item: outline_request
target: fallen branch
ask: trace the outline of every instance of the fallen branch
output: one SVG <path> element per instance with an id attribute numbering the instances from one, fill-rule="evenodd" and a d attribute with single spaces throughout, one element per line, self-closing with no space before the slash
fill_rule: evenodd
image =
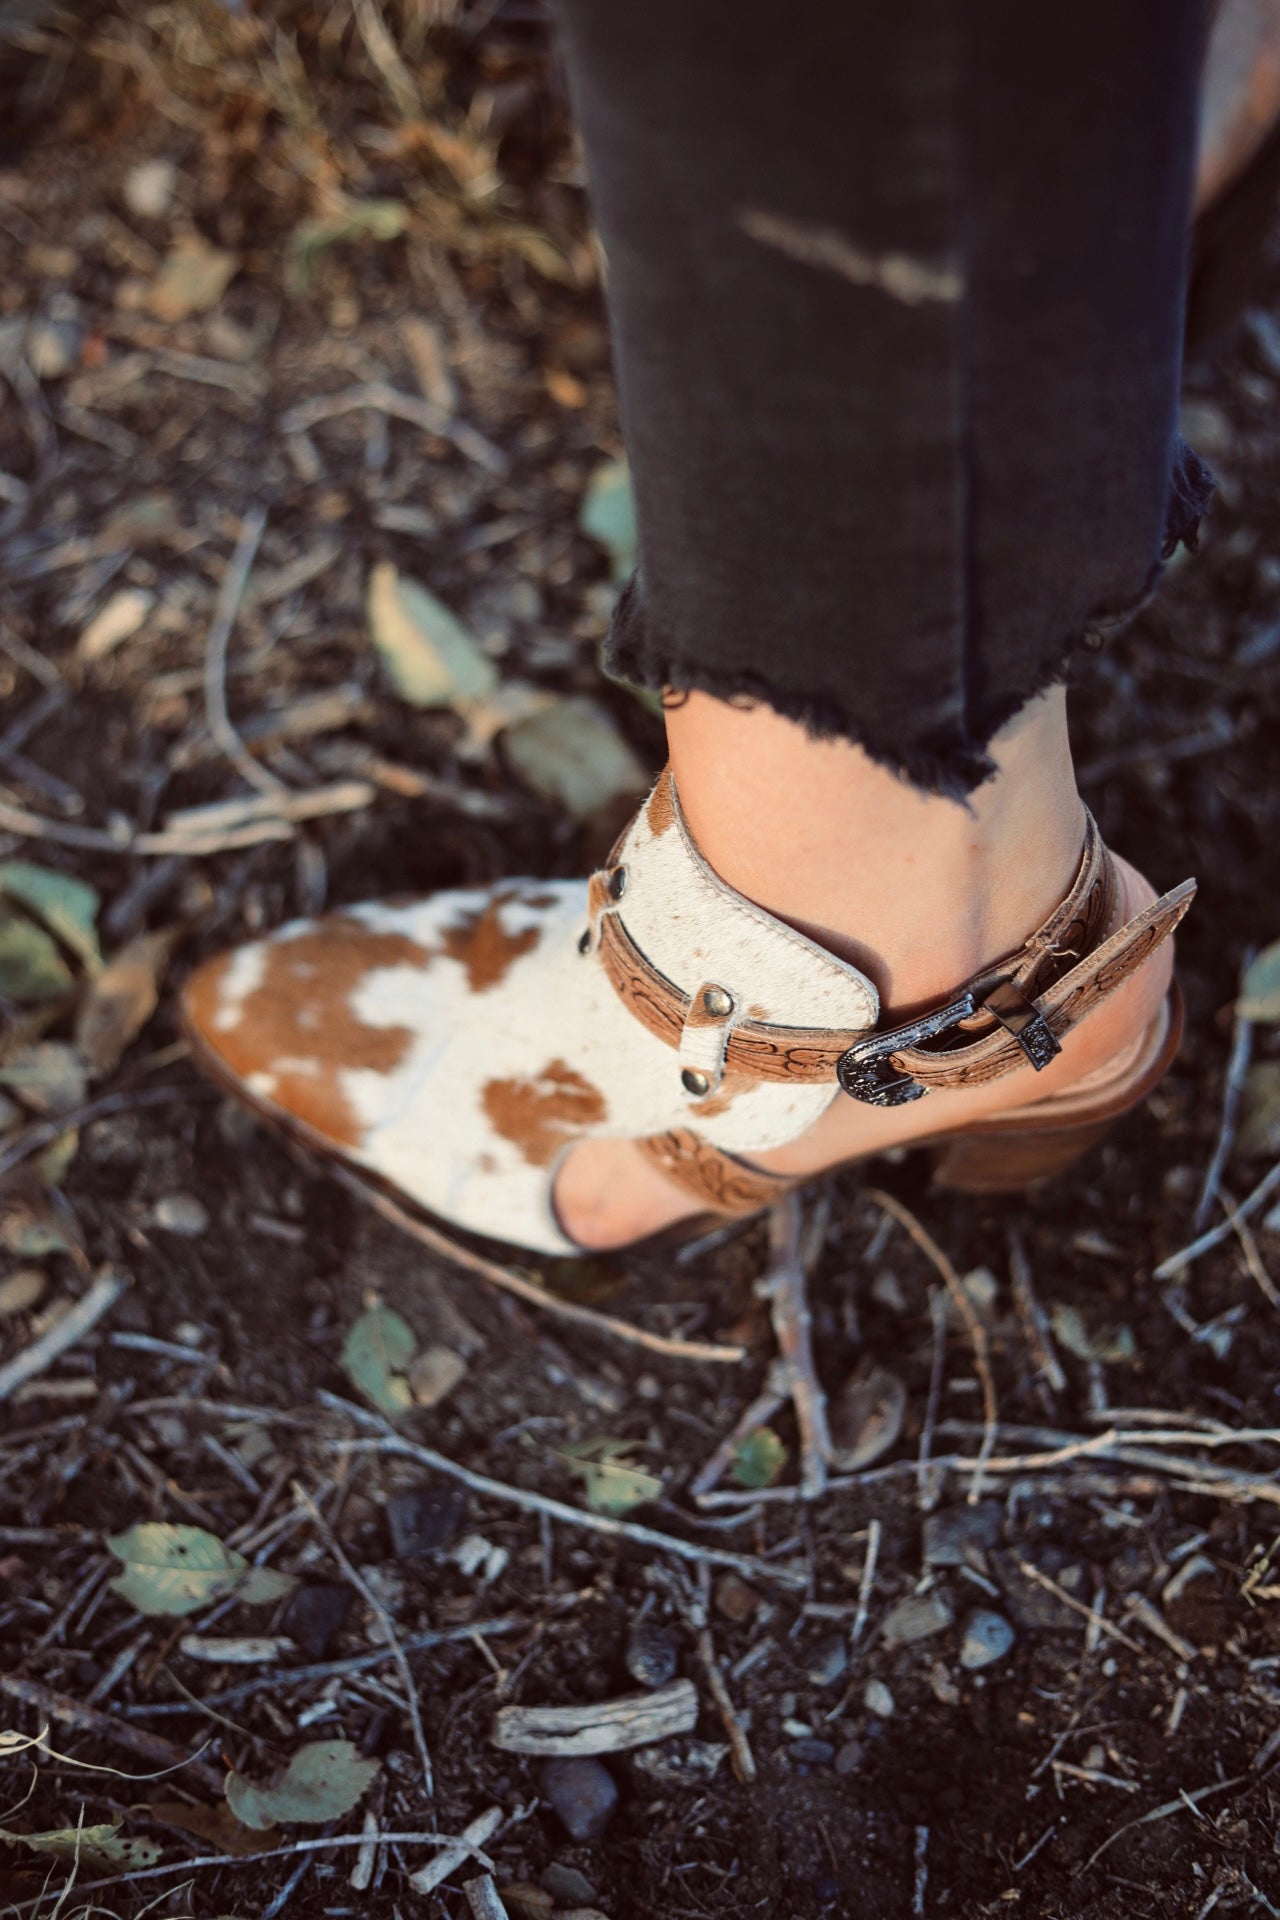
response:
<path id="1" fill-rule="evenodd" d="M 864 1195 L 896 1219 L 934 1266 L 944 1283 L 969 1336 L 973 1351 L 975 1370 L 982 1390 L 984 1410 L 984 1434 L 967 1495 L 968 1502 L 973 1505 L 979 1498 L 987 1457 L 994 1448 L 998 1425 L 998 1409 L 985 1329 L 950 1260 L 912 1212 L 894 1196 L 879 1188 L 867 1188 Z"/>
<path id="2" fill-rule="evenodd" d="M 86 1293 L 64 1316 L 0 1369 L 0 1403 L 24 1384 L 42 1373 L 97 1325 L 130 1285 L 129 1277 L 114 1269 L 104 1267 Z"/>
<path id="3" fill-rule="evenodd" d="M 1236 1229 L 1230 1215 L 1226 1220 L 1209 1229 L 1179 1251 L 1169 1256 L 1154 1269 L 1154 1276 L 1158 1281 L 1174 1278 L 1203 1254 L 1222 1242 Z M 1235 1216 L 1246 1221 L 1280 1188 L 1280 1163 L 1279 1161 L 1235 1210 Z"/>
<path id="4" fill-rule="evenodd" d="M 1219 1132 L 1193 1218 L 1193 1229 L 1199 1233 L 1206 1227 L 1234 1143 L 1240 1098 L 1252 1051 L 1254 1024 L 1237 1009 L 1234 1018 Z M 1252 957 L 1252 949 L 1245 957 L 1245 968 Z"/>
<path id="5" fill-rule="evenodd" d="M 220 1797 L 225 1787 L 225 1772 L 192 1756 L 163 1737 L 135 1728 L 108 1714 L 18 1675 L 0 1674 L 0 1693 L 37 1713 L 43 1720 L 54 1720 L 80 1734 L 101 1742 L 105 1747 L 123 1750 L 161 1770 L 184 1769 L 188 1778 Z"/>
<path id="6" fill-rule="evenodd" d="M 491 1864 L 481 1850 L 502 1824 L 504 1816 L 501 1808 L 493 1806 L 470 1822 L 458 1838 L 447 1843 L 433 1861 L 409 1877 L 409 1886 L 418 1894 L 428 1894 L 453 1875 L 471 1857 L 486 1866 Z"/>
<path id="7" fill-rule="evenodd" d="M 228 648 L 267 519 L 266 507 L 254 507 L 244 518 L 236 547 L 223 577 L 205 649 L 204 688 L 206 719 L 210 735 L 241 776 L 261 793 L 275 796 L 287 792 L 286 783 L 258 763 L 248 751 L 230 721 L 226 698 L 226 669 Z"/>
<path id="8" fill-rule="evenodd" d="M 491 1736 L 491 1743 L 502 1750 L 524 1754 L 571 1757 L 625 1751 L 692 1731 L 698 1718 L 698 1696 L 692 1681 L 680 1678 L 655 1691 L 631 1694 L 611 1701 L 581 1705 L 535 1707 L 507 1706 L 498 1711 Z"/>
<path id="9" fill-rule="evenodd" d="M 450 440 L 465 456 L 500 477 L 508 472 L 509 462 L 500 450 L 468 424 L 456 420 L 427 399 L 400 392 L 383 382 L 372 382 L 298 403 L 283 416 L 280 425 L 284 434 L 306 433 L 315 425 L 349 412 L 368 408 L 401 419 L 427 433 Z"/>
<path id="10" fill-rule="evenodd" d="M 346 1167 L 336 1163 L 327 1170 L 379 1214 L 434 1253 L 525 1301 L 558 1317 L 663 1356 L 695 1361 L 735 1364 L 746 1358 L 744 1347 L 683 1340 L 657 1334 L 611 1316 L 558 1298 L 535 1282 L 468 1249 L 413 1214 Z"/>
<path id="11" fill-rule="evenodd" d="M 294 1481 L 294 1493 L 310 1515 L 326 1546 L 351 1583 L 378 1619 L 386 1642 L 399 1672 L 404 1691 L 404 1701 L 421 1767 L 425 1791 L 430 1798 L 434 1791 L 433 1768 L 423 1726 L 417 1691 L 393 1620 L 386 1606 L 350 1560 L 316 1503 L 298 1481 Z"/>
<path id="12" fill-rule="evenodd" d="M 324 1403 L 377 1432 L 378 1438 L 329 1442 L 337 1450 L 345 1452 L 380 1452 L 411 1459 L 461 1482 L 477 1493 L 589 1532 L 670 1554 L 693 1563 L 727 1567 L 749 1580 L 765 1580 L 796 1589 L 805 1586 L 805 1575 L 784 1567 L 775 1567 L 757 1557 L 694 1543 L 646 1526 L 594 1513 L 475 1472 L 433 1449 L 402 1437 L 379 1417 L 323 1390 L 319 1396 Z"/>

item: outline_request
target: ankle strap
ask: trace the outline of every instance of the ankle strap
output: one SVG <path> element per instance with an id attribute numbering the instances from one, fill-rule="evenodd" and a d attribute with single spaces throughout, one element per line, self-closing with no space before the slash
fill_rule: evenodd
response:
<path id="1" fill-rule="evenodd" d="M 614 864 L 590 881 L 591 940 L 617 993 L 646 1028 L 677 1053 L 685 1088 L 697 1103 L 727 1076 L 779 1082 L 836 1082 L 854 1098 L 876 1105 L 898 1105 L 938 1088 L 964 1087 L 997 1079 L 1026 1065 L 1041 1071 L 1059 1051 L 1062 1038 L 1138 969 L 1175 928 L 1192 903 L 1197 883 L 1187 880 L 1115 932 L 1109 932 L 1120 893 L 1114 864 L 1089 814 L 1079 868 L 1066 897 L 1021 947 L 967 982 L 948 1003 L 892 1027 L 867 1029 L 876 1016 L 871 983 L 729 889 L 707 867 L 688 835 L 669 770 L 662 776 L 646 809 L 618 847 Z M 815 1001 L 831 1006 L 831 972 L 844 973 L 857 1017 L 867 1004 L 866 1024 L 787 1024 L 761 1016 L 766 984 L 753 979 L 721 979 L 715 927 L 692 926 L 685 935 L 687 991 L 654 966 L 628 923 L 633 880 L 643 877 L 655 816 L 673 843 L 714 887 L 712 915 L 744 908 L 755 923 L 799 943 L 814 956 Z M 670 918 L 682 922 L 680 898 L 673 896 Z"/>

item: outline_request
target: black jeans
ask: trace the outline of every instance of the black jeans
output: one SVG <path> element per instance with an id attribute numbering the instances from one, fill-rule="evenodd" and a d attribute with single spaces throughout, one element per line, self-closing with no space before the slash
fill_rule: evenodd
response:
<path id="1" fill-rule="evenodd" d="M 638 516 L 640 568 L 620 603 L 608 654 L 614 671 L 645 684 L 757 697 L 820 733 L 847 735 L 921 785 L 959 795 L 984 778 L 990 735 L 1029 698 L 1061 675 L 1073 647 L 1121 623 L 1146 598 L 1177 539 L 1192 537 L 1212 483 L 1175 431 L 1205 0 L 1072 0 L 1068 6 L 1001 0 L 805 0 L 790 10 L 761 0 L 561 0 L 568 66 L 605 253 L 619 388 Z"/>

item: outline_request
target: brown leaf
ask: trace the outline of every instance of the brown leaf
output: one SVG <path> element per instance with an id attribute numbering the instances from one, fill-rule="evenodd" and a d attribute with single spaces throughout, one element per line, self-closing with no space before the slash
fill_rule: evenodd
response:
<path id="1" fill-rule="evenodd" d="M 190 1834 L 234 1858 L 249 1857 L 280 1845 L 282 1837 L 278 1826 L 261 1831 L 247 1829 L 235 1818 L 225 1801 L 211 1807 L 174 1801 L 162 1801 L 152 1805 L 150 1812 L 156 1820 Z"/>
<path id="2" fill-rule="evenodd" d="M 79 1008 L 75 1033 L 77 1049 L 95 1077 L 110 1072 L 156 1008 L 159 984 L 177 938 L 175 929 L 140 935 L 128 943 L 90 983 Z"/>

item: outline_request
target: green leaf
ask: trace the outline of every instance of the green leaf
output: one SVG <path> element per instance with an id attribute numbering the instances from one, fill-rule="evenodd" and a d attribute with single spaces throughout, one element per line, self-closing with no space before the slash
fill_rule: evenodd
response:
<path id="1" fill-rule="evenodd" d="M 605 708 L 586 697 L 572 696 L 560 700 L 507 729 L 503 751 L 513 768 L 536 794 L 559 805 L 577 819 L 587 819 L 613 800 L 642 793 L 651 778 Z"/>
<path id="2" fill-rule="evenodd" d="M 31 919 L 0 904 L 0 996 L 20 1004 L 33 1004 L 65 993 L 73 985 L 73 976 L 52 937 Z"/>
<path id="3" fill-rule="evenodd" d="M 377 1761 L 362 1758 L 355 1744 L 341 1739 L 312 1743 L 299 1749 L 290 1760 L 283 1776 L 274 1787 L 259 1787 L 234 1771 L 227 1779 L 226 1798 L 234 1814 L 246 1827 L 261 1830 L 280 1822 L 321 1823 L 340 1817 L 355 1806 L 380 1769 Z"/>
<path id="4" fill-rule="evenodd" d="M 469 704 L 491 696 L 499 679 L 492 663 L 457 616 L 421 584 L 400 575 L 391 562 L 379 562 L 372 570 L 368 588 L 367 613 L 371 636 L 396 691 L 412 706 L 425 709 Z"/>
<path id="5" fill-rule="evenodd" d="M 1079 1310 L 1071 1303 L 1059 1302 L 1050 1310 L 1050 1320 L 1054 1334 L 1060 1344 L 1076 1357 L 1087 1362 L 1127 1363 L 1136 1357 L 1136 1342 L 1131 1329 L 1126 1325 L 1103 1328 L 1097 1335 L 1090 1332 Z"/>
<path id="6" fill-rule="evenodd" d="M 406 229 L 410 212 L 403 202 L 387 199 L 378 199 L 353 204 L 337 217 L 302 222 L 290 236 L 286 274 L 289 290 L 297 295 L 309 292 L 316 264 L 323 252 L 333 245 L 363 239 L 387 242 L 399 237 Z"/>
<path id="7" fill-rule="evenodd" d="M 118 1838 L 120 1823 L 105 1823 L 89 1826 L 51 1830 L 25 1835 L 0 1826 L 0 1841 L 24 1847 L 62 1863 L 78 1862 L 81 1867 L 92 1872 L 110 1872 L 114 1870 L 136 1870 L 153 1865 L 159 1860 L 161 1849 L 157 1843 L 146 1839 Z"/>
<path id="8" fill-rule="evenodd" d="M 1243 1109 L 1237 1140 L 1238 1151 L 1246 1155 L 1271 1156 L 1280 1151 L 1280 1061 L 1266 1060 L 1253 1065 L 1246 1074 L 1243 1086 Z"/>
<path id="9" fill-rule="evenodd" d="M 637 538 L 633 499 L 626 460 L 616 460 L 596 469 L 589 482 L 583 499 L 579 522 L 583 532 L 599 542 L 610 552 L 615 579 L 622 580 L 629 576 L 635 567 L 637 555 Z"/>
<path id="10" fill-rule="evenodd" d="M 352 1326 L 343 1345 L 341 1364 L 351 1382 L 372 1404 L 393 1417 L 414 1406 L 413 1389 L 405 1375 L 417 1352 L 417 1338 L 404 1318 L 392 1310 L 378 1305 L 366 1311 Z"/>
<path id="11" fill-rule="evenodd" d="M 101 966 L 101 955 L 94 924 L 101 899 L 93 887 L 72 876 L 25 861 L 11 860 L 0 864 L 0 892 L 29 911 L 90 969 Z"/>
<path id="12" fill-rule="evenodd" d="M 1246 971 L 1237 1005 L 1238 1015 L 1255 1022 L 1269 1024 L 1280 1023 L 1280 941 L 1276 941 L 1261 951 L 1252 961 Z"/>
<path id="13" fill-rule="evenodd" d="M 744 1488 L 755 1490 L 773 1485 L 779 1477 L 787 1460 L 787 1447 L 770 1427 L 760 1427 L 740 1444 L 736 1451 L 730 1471 L 733 1478 Z"/>
<path id="14" fill-rule="evenodd" d="M 186 1616 L 218 1599 L 233 1596 L 249 1604 L 262 1604 L 279 1598 L 295 1584 L 292 1577 L 272 1569 L 251 1568 L 243 1555 L 225 1546 L 216 1536 L 197 1526 L 141 1522 L 122 1533 L 107 1538 L 107 1548 L 125 1567 L 110 1586 L 143 1615 Z"/>
<path id="15" fill-rule="evenodd" d="M 658 1477 L 632 1465 L 629 1459 L 633 1443 L 603 1438 L 565 1449 L 562 1456 L 572 1471 L 581 1476 L 584 1484 L 584 1496 L 589 1507 L 604 1514 L 618 1516 L 661 1496 L 664 1482 Z"/>

